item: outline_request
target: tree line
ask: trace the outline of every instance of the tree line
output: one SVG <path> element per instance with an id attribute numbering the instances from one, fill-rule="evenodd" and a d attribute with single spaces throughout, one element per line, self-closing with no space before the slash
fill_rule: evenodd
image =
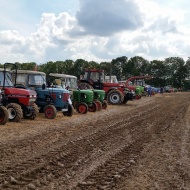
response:
<path id="1" fill-rule="evenodd" d="M 116 75 L 118 80 L 125 80 L 133 76 L 151 75 L 153 78 L 146 83 L 156 87 L 162 87 L 167 85 L 171 85 L 176 88 L 182 88 L 186 90 L 190 90 L 190 58 L 186 61 L 179 57 L 169 57 L 162 61 L 158 60 L 149 61 L 139 56 L 134 56 L 129 59 L 125 56 L 114 59 L 109 62 L 104 62 L 98 63 L 94 61 L 87 61 L 82 59 L 78 59 L 75 61 L 71 60 L 59 61 L 54 62 L 50 61 L 46 63 L 37 65 L 35 62 L 23 63 L 16 62 L 19 69 L 30 70 L 35 70 L 41 71 L 46 73 L 47 77 L 49 77 L 49 73 L 62 73 L 77 76 L 78 80 L 82 74 L 83 75 L 86 68 L 90 68 L 103 69 L 106 75 Z M 0 64 L 0 67 L 3 67 L 4 64 Z"/>

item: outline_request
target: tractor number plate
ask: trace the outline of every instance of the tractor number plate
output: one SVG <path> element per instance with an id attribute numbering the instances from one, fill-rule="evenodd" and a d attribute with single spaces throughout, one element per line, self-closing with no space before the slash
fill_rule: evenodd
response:
<path id="1" fill-rule="evenodd" d="M 62 109 L 62 112 L 68 111 L 68 109 Z"/>

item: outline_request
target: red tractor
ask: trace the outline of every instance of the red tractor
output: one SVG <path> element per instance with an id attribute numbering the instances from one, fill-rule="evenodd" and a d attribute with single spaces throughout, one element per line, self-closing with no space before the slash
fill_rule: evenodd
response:
<path id="1" fill-rule="evenodd" d="M 8 118 L 8 112 L 7 108 L 0 103 L 0 120 L 0 125 L 3 125 L 7 123 L 9 119 Z M 1 102 L 2 97 L 1 92 L 2 92 L 0 89 L 0 102 Z"/>
<path id="2" fill-rule="evenodd" d="M 8 111 L 9 121 L 14 121 L 19 122 L 23 117 L 27 119 L 35 119 L 37 115 L 38 111 L 38 106 L 34 103 L 36 100 L 37 95 L 35 91 L 31 90 L 16 88 L 13 84 L 10 71 L 6 70 L 6 66 L 9 64 L 10 66 L 10 64 L 16 68 L 17 68 L 16 64 L 10 63 L 5 63 L 4 65 L 4 69 L 0 71 L 0 84 L 2 97 L 1 98 L 1 104 L 6 107 Z"/>
<path id="3" fill-rule="evenodd" d="M 136 76 L 130 77 L 130 78 L 126 80 L 125 85 L 128 89 L 135 92 L 135 99 L 140 99 L 143 93 L 145 93 L 144 89 L 145 85 L 145 83 L 144 79 L 150 79 L 153 77 L 148 75 L 147 75 L 145 76 Z M 133 80 L 133 84 L 132 82 Z"/>
<path id="4" fill-rule="evenodd" d="M 90 69 L 86 69 L 85 72 L 84 78 L 80 80 L 78 85 L 79 89 L 97 89 L 104 90 L 106 93 L 106 98 L 108 102 L 108 103 L 116 105 L 116 104 L 120 104 L 125 103 L 129 100 L 132 100 L 134 97 L 134 93 L 130 92 L 123 84 L 115 83 L 105 82 L 105 79 L 104 70 Z"/>

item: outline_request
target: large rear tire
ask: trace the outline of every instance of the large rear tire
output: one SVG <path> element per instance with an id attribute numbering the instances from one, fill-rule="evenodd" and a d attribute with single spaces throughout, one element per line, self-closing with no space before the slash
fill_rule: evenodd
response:
<path id="1" fill-rule="evenodd" d="M 88 105 L 86 103 L 82 102 L 78 104 L 77 103 L 76 108 L 77 112 L 82 114 L 86 114 L 88 111 Z"/>
<path id="2" fill-rule="evenodd" d="M 57 111 L 54 105 L 47 105 L 46 107 L 45 105 L 44 111 L 45 117 L 49 119 L 54 119 L 56 117 L 57 113 Z"/>
<path id="3" fill-rule="evenodd" d="M 7 106 L 8 113 L 9 117 L 9 121 L 14 122 L 20 122 L 22 118 L 23 114 L 22 109 L 20 105 L 15 103 L 9 103 Z"/>
<path id="4" fill-rule="evenodd" d="M 83 90 L 88 89 L 92 89 L 93 90 L 94 89 L 93 86 L 85 82 L 82 82 L 78 85 L 79 89 Z"/>
<path id="5" fill-rule="evenodd" d="M 113 90 L 109 91 L 107 95 L 107 99 L 108 103 L 115 105 L 122 104 L 122 103 L 124 100 L 124 96 L 121 91 L 117 90 Z"/>
<path id="6" fill-rule="evenodd" d="M 0 125 L 3 125 L 7 123 L 9 119 L 8 110 L 7 111 L 6 107 L 2 106 L 0 106 Z"/>

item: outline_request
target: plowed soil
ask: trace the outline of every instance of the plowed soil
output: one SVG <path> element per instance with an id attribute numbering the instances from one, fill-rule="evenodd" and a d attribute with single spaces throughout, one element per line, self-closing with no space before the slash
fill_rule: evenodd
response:
<path id="1" fill-rule="evenodd" d="M 107 109 L 92 113 L 92 112 L 82 115 L 75 112 L 72 117 L 64 117 L 60 112 L 54 120 L 47 120 L 41 112 L 35 120 L 22 120 L 21 123 L 8 123 L 0 127 L 0 190 L 7 190 L 13 189 L 24 190 L 120 190 L 157 190 L 190 189 L 190 108 L 189 103 L 190 97 L 190 93 L 182 92 L 160 94 L 150 97 L 143 97 L 142 99 L 128 102 L 126 105 L 116 106 L 109 105 Z"/>

